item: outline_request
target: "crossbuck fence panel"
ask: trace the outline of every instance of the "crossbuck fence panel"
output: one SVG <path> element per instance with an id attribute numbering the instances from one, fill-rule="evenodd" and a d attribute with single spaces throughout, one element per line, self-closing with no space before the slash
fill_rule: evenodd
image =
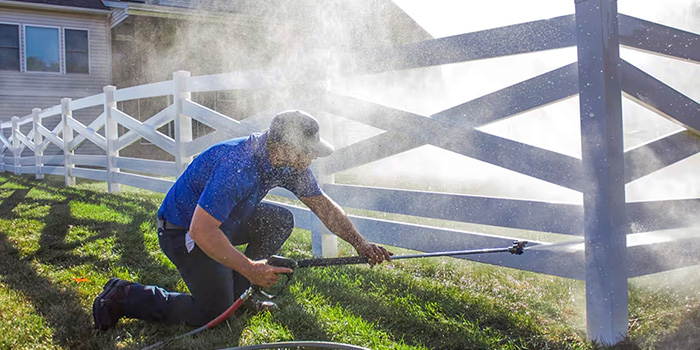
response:
<path id="1" fill-rule="evenodd" d="M 348 76 L 456 63 L 577 46 L 578 61 L 426 117 L 333 92 L 325 88 L 333 76 L 321 69 L 316 75 L 293 76 L 278 68 L 193 77 L 187 72 L 175 72 L 172 80 L 122 89 L 106 86 L 103 93 L 76 100 L 64 99 L 57 105 L 2 124 L 2 170 L 42 178 L 45 174 L 62 175 L 69 186 L 77 177 L 107 182 L 112 193 L 123 184 L 165 193 L 195 156 L 216 142 L 266 129 L 268 120 L 257 115 L 236 120 L 192 101 L 192 92 L 240 90 L 291 86 L 316 93 L 317 100 L 299 99 L 298 107 L 349 119 L 386 131 L 340 149 L 327 158 L 317 161 L 315 171 L 325 191 L 343 206 L 381 212 L 570 235 L 574 244 L 531 242 L 532 249 L 522 256 L 496 255 L 464 257 L 471 260 L 586 281 L 588 337 L 606 343 L 617 343 L 627 332 L 627 278 L 699 264 L 700 241 L 686 230 L 666 212 L 698 213 L 699 199 L 625 202 L 624 185 L 700 152 L 700 104 L 619 57 L 619 45 L 700 64 L 700 35 L 617 13 L 615 0 L 576 1 L 576 14 L 383 49 L 373 49 L 338 57 Z M 584 193 L 583 205 L 335 184 L 333 174 L 423 146 L 430 145 Z M 476 130 L 480 126 L 579 95 L 583 159 L 568 156 Z M 514 237 L 462 231 L 352 215 L 353 222 L 372 242 L 429 252 L 484 247 L 509 246 Z M 623 152 L 621 104 L 623 95 L 686 129 Z M 282 204 L 294 212 L 297 226 L 312 230 L 314 255 L 337 255 L 336 240 L 306 208 Z M 116 102 L 170 95 L 174 103 L 142 122 L 118 109 Z M 174 157 L 174 162 L 121 157 L 120 150 L 143 138 Z M 74 111 L 102 105 L 104 111 L 86 126 L 72 117 Z M 87 141 L 104 150 L 104 155 L 78 155 L 73 150 Z M 212 133 L 193 139 L 193 119 L 214 129 Z M 50 130 L 44 126 L 42 120 L 60 115 L 61 122 Z M 175 125 L 173 138 L 157 130 L 172 121 Z M 62 150 L 62 155 L 43 155 L 50 143 Z M 661 251 L 674 257 L 673 262 L 650 258 Z M 270 194 L 293 197 L 287 190 L 275 189 Z M 632 232 L 632 225 L 646 228 L 646 232 Z M 662 229 L 664 239 L 652 239 Z M 129 129 L 120 135 L 117 127 Z"/>

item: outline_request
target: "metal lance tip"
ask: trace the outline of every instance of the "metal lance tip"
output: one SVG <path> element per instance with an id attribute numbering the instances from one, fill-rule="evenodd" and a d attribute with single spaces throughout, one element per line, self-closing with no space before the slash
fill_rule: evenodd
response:
<path id="1" fill-rule="evenodd" d="M 512 254 L 522 255 L 524 252 L 524 246 L 529 242 L 525 241 L 514 241 L 512 246 L 507 250 Z"/>

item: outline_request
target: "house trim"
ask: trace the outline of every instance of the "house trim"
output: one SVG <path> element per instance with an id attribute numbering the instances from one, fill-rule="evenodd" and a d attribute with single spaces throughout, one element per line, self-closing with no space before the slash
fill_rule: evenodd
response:
<path id="1" fill-rule="evenodd" d="M 77 7 L 56 5 L 49 4 L 33 3 L 21 2 L 6 0 L 0 0 L 0 7 L 9 7 L 30 9 L 39 10 L 43 10 L 60 11 L 67 12 L 88 14 L 99 15 L 108 15 L 112 12 L 107 9 L 103 10 L 99 9 L 93 9 Z"/>

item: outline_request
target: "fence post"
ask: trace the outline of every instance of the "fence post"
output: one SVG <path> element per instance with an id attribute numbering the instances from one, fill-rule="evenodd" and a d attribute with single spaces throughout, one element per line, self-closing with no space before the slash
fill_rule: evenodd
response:
<path id="1" fill-rule="evenodd" d="M 338 257 L 338 237 L 329 231 L 317 216 L 312 212 L 310 212 L 311 218 L 311 226 L 312 253 L 314 257 Z M 314 169 L 317 169 L 319 185 L 329 184 L 334 183 L 334 175 L 323 174 L 323 165 L 316 165 Z"/>
<path id="2" fill-rule="evenodd" d="M 35 167 L 35 175 L 36 179 L 43 179 L 44 177 L 42 171 L 43 163 L 42 159 L 43 155 L 43 149 L 40 147 L 43 142 L 43 137 L 39 130 L 39 125 L 41 125 L 41 119 L 39 115 L 41 110 L 42 109 L 37 108 L 32 109 L 33 127 L 34 141 Z"/>
<path id="3" fill-rule="evenodd" d="M 109 193 L 120 192 L 120 184 L 115 181 L 115 174 L 120 171 L 116 166 L 116 159 L 119 155 L 119 151 L 115 149 L 115 143 L 118 138 L 118 124 L 113 118 L 112 108 L 116 108 L 116 103 L 115 96 L 116 86 L 104 86 L 104 102 L 105 124 L 106 154 L 107 158 L 108 190 Z"/>
<path id="4" fill-rule="evenodd" d="M 15 176 L 20 174 L 20 141 L 18 136 L 19 132 L 19 128 L 18 123 L 19 117 L 15 116 L 11 118 L 12 126 L 12 147 L 14 172 Z"/>
<path id="5" fill-rule="evenodd" d="M 4 153 L 7 148 L 5 144 L 3 143 L 1 144 L 0 145 L 0 171 L 3 172 L 5 171 L 5 157 Z M 0 122 L 0 132 L 3 137 L 5 137 L 4 128 Z"/>
<path id="6" fill-rule="evenodd" d="M 7 148 L 4 142 L 0 145 L 0 171 L 3 172 L 5 171 L 5 157 L 4 153 Z M 3 137 L 5 137 L 4 127 L 2 127 L 2 123 L 0 123 L 0 132 Z"/>
<path id="7" fill-rule="evenodd" d="M 72 160 L 73 151 L 70 145 L 73 140 L 73 132 L 72 128 L 68 122 L 68 118 L 72 118 L 72 111 L 70 108 L 71 98 L 63 98 L 61 101 L 61 109 L 63 141 L 64 167 L 65 175 L 65 186 L 75 185 L 75 178 L 72 176 L 71 171 L 73 167 Z"/>
<path id="8" fill-rule="evenodd" d="M 329 231 L 317 216 L 312 212 L 310 212 L 311 218 L 312 255 L 316 257 L 338 257 L 338 237 Z M 334 174 L 329 174 L 326 169 L 324 159 L 314 161 L 313 168 L 320 186 L 327 184 L 332 184 L 336 181 Z M 332 124 L 328 123 L 321 128 L 327 131 L 327 135 L 334 135 Z M 334 138 L 327 140 L 332 143 Z"/>
<path id="9" fill-rule="evenodd" d="M 178 176 L 182 174 L 192 160 L 192 156 L 186 156 L 185 149 L 185 145 L 192 140 L 192 120 L 182 112 L 182 101 L 191 98 L 191 93 L 186 90 L 186 79 L 192 74 L 187 71 L 178 71 L 173 73 L 174 88 L 173 97 L 173 102 L 175 106 L 175 117 L 174 121 L 175 129 L 175 137 L 176 149 L 175 160 L 178 172 Z"/>
<path id="10" fill-rule="evenodd" d="M 576 23 L 578 54 L 578 66 L 583 173 L 585 265 L 587 332 L 589 339 L 608 345 L 617 343 L 626 337 L 628 326 L 628 295 L 626 237 L 624 225 L 625 211 L 624 159 L 619 45 L 617 0 L 576 0 Z"/>

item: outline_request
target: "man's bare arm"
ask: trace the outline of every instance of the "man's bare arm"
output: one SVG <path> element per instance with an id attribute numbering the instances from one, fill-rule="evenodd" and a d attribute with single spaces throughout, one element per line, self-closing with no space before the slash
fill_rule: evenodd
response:
<path id="1" fill-rule="evenodd" d="M 360 255 L 370 258 L 370 264 L 373 265 L 381 262 L 385 260 L 391 260 L 391 253 L 384 248 L 375 244 L 369 242 L 358 231 L 342 208 L 329 197 L 325 194 L 309 197 L 302 197 L 299 199 L 313 211 L 330 231 L 352 245 Z"/>
<path id="2" fill-rule="evenodd" d="M 269 287 L 275 284 L 279 280 L 278 273 L 291 273 L 292 270 L 285 268 L 267 265 L 265 260 L 253 261 L 236 249 L 229 241 L 225 235 L 219 228 L 222 223 L 212 216 L 198 205 L 195 210 L 190 227 L 190 235 L 200 249 L 211 258 L 226 267 L 240 273 L 245 277 L 253 284 L 264 287 Z"/>

